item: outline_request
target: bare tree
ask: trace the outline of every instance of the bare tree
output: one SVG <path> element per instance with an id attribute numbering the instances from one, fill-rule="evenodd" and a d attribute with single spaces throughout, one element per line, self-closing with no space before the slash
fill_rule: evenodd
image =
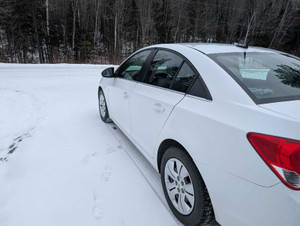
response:
<path id="1" fill-rule="evenodd" d="M 76 15 L 78 10 L 79 0 L 72 0 L 71 3 L 72 7 L 73 19 L 73 24 L 72 39 L 72 47 L 74 50 L 75 46 L 75 41 L 76 25 Z"/>
<path id="2" fill-rule="evenodd" d="M 46 24 L 47 34 L 49 38 L 50 29 L 49 20 L 49 0 L 46 0 L 45 6 L 46 8 Z"/>

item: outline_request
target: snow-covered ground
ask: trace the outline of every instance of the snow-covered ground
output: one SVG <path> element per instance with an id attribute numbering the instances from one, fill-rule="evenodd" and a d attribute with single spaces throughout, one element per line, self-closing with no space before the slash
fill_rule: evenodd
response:
<path id="1" fill-rule="evenodd" d="M 7 226 L 24 226 L 109 225 L 179 225 L 177 221 L 167 207 L 160 186 L 158 173 L 154 170 L 122 133 L 114 124 L 103 124 L 99 118 L 97 104 L 97 89 L 102 69 L 108 66 L 94 65 L 26 65 L 0 64 L 0 225 Z"/>

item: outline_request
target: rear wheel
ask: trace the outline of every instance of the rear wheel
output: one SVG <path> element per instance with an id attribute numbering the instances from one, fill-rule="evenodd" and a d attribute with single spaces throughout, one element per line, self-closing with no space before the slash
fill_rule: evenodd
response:
<path id="1" fill-rule="evenodd" d="M 185 151 L 175 147 L 169 147 L 163 156 L 161 163 L 161 180 L 165 196 L 170 207 L 175 216 L 185 225 L 206 225 L 214 219 L 214 214 L 213 209 L 207 189 L 199 172 L 193 161 Z"/>
<path id="2" fill-rule="evenodd" d="M 102 90 L 100 90 L 99 93 L 98 97 L 99 107 L 99 113 L 102 120 L 103 121 L 107 123 L 107 122 L 111 122 L 111 118 L 110 120 L 109 115 L 107 107 L 106 100 L 104 94 Z"/>

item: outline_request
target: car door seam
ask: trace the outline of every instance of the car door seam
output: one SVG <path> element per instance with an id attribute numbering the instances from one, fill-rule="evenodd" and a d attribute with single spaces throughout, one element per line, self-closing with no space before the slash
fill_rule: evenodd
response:
<path id="1" fill-rule="evenodd" d="M 184 94 L 182 98 L 173 106 L 171 110 L 164 123 L 163 124 L 163 125 L 160 130 L 155 143 L 153 149 L 155 148 L 159 138 L 163 130 L 171 115 L 176 106 L 185 98 L 186 94 Z M 152 157 L 153 158 L 154 156 L 154 151 Z"/>

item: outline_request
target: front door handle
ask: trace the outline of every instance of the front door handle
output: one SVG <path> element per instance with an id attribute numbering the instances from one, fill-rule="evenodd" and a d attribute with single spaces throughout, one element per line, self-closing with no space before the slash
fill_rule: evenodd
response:
<path id="1" fill-rule="evenodd" d="M 165 110 L 165 109 L 160 103 L 156 103 L 155 105 L 154 103 L 154 111 L 155 111 L 159 113 L 163 113 Z"/>
<path id="2" fill-rule="evenodd" d="M 123 92 L 123 98 L 126 99 L 130 96 L 129 95 L 127 92 Z"/>

